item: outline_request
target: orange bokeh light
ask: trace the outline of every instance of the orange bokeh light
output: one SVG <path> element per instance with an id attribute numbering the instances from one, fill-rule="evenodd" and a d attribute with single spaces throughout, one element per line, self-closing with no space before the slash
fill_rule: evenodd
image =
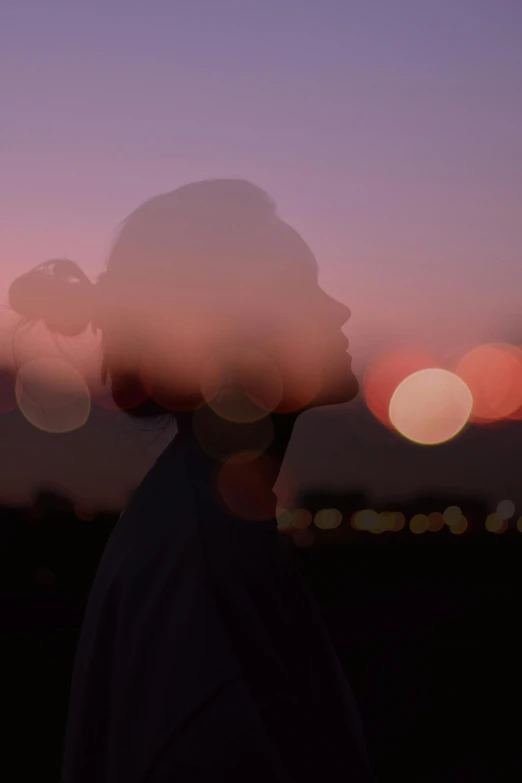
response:
<path id="1" fill-rule="evenodd" d="M 297 486 L 293 474 L 286 467 L 280 468 L 267 454 L 252 452 L 240 452 L 227 459 L 218 471 L 216 487 L 221 499 L 229 510 L 236 515 L 246 520 L 267 520 L 274 516 L 274 501 L 277 495 L 279 507 L 289 507 Z M 276 487 L 273 483 L 277 476 Z"/>
<path id="2" fill-rule="evenodd" d="M 455 372 L 468 386 L 473 396 L 473 404 L 471 420 L 477 423 L 489 423 L 512 417 L 517 419 L 522 405 L 522 349 L 505 343 L 490 343 L 477 346 L 464 355 L 458 363 Z"/>
<path id="3" fill-rule="evenodd" d="M 441 513 L 437 512 L 433 512 L 428 515 L 428 530 L 431 532 L 437 532 L 443 529 L 444 525 L 444 519 Z"/>
<path id="4" fill-rule="evenodd" d="M 398 385 L 410 375 L 420 370 L 439 367 L 439 363 L 427 352 L 421 349 L 412 349 L 397 350 L 383 354 L 369 365 L 364 374 L 362 384 L 362 393 L 368 407 L 377 419 L 390 429 L 394 429 L 389 416 L 389 408 L 391 399 Z"/>

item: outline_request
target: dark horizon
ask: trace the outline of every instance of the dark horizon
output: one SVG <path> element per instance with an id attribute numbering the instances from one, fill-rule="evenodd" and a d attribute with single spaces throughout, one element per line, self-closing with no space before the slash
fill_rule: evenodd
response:
<path id="1" fill-rule="evenodd" d="M 515 421 L 488 427 L 470 425 L 452 441 L 436 446 L 420 446 L 406 440 L 378 422 L 360 399 L 346 405 L 332 406 L 305 413 L 299 417 L 285 462 L 295 475 L 301 491 L 325 486 L 345 492 L 364 485 L 371 502 L 378 503 L 382 499 L 405 501 L 421 492 L 444 491 L 448 494 L 478 494 L 488 503 L 491 513 L 501 500 L 511 500 L 522 512 L 522 489 L 515 469 L 522 423 Z M 126 502 L 126 498 L 176 433 L 175 424 L 138 424 L 121 412 L 103 410 L 93 404 L 89 419 L 79 431 L 63 434 L 49 434 L 36 429 L 17 410 L 0 415 L 1 446 L 4 480 L 0 493 L 0 500 L 22 504 L 43 486 L 68 494 L 77 503 L 119 508 Z"/>

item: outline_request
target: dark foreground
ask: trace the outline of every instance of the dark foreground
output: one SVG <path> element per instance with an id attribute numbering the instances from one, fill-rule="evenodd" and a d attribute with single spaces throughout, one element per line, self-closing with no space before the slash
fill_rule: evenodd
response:
<path id="1" fill-rule="evenodd" d="M 522 779 L 521 719 L 522 699 L 522 645 L 519 625 L 522 606 L 522 533 L 451 536 L 444 530 L 437 535 L 360 534 L 345 544 L 322 542 L 292 550 L 319 603 L 359 703 L 377 780 L 419 783 L 472 783 L 476 781 L 514 781 Z M 11 782 L 31 780 L 58 782 L 70 674 L 84 605 L 101 552 L 116 519 L 113 515 L 84 521 L 57 509 L 42 516 L 16 513 L 6 509 L 1 512 L 2 562 L 1 644 L 4 676 L 11 693 L 3 705 L 8 727 L 2 762 Z"/>

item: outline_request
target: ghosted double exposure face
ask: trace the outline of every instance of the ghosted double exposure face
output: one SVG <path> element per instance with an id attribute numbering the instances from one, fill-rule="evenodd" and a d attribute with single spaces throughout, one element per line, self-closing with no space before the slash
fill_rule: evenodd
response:
<path id="1" fill-rule="evenodd" d="M 159 406 L 171 411 L 193 409 L 236 394 L 262 410 L 281 412 L 299 411 L 312 406 L 346 402 L 358 392 L 342 327 L 350 315 L 348 308 L 325 293 L 319 285 L 316 259 L 300 236 L 277 216 L 274 205 L 261 190 L 242 180 L 216 180 L 189 185 L 146 202 L 125 221 L 111 254 L 107 270 L 99 283 L 99 325 L 102 330 L 105 360 L 117 394 L 132 376 L 138 387 Z"/>

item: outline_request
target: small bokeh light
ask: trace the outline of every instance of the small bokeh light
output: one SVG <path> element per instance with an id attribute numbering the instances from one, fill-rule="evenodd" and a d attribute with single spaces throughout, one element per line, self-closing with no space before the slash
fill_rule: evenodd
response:
<path id="1" fill-rule="evenodd" d="M 289 531 L 293 529 L 293 512 L 290 510 L 283 507 L 278 507 L 276 510 L 276 518 L 278 530 L 284 532 Z"/>
<path id="2" fill-rule="evenodd" d="M 507 521 L 503 519 L 495 512 L 487 516 L 485 523 L 486 531 L 493 533 L 498 534 L 504 533 L 508 526 Z"/>
<path id="3" fill-rule="evenodd" d="M 466 532 L 468 528 L 468 522 L 466 516 L 461 516 L 460 520 L 456 524 L 449 526 L 450 533 L 456 535 L 460 535 Z"/>
<path id="4" fill-rule="evenodd" d="M 297 529 L 305 529 L 311 526 L 313 521 L 313 517 L 311 513 L 308 509 L 302 508 L 297 508 L 292 513 L 292 522 L 293 526 Z"/>
<path id="5" fill-rule="evenodd" d="M 451 527 L 458 524 L 463 516 L 461 508 L 457 506 L 450 506 L 445 509 L 442 515 L 444 523 L 449 527 Z"/>
<path id="6" fill-rule="evenodd" d="M 49 433 L 66 433 L 81 428 L 88 419 L 91 407 L 90 392 L 80 373 L 70 363 L 54 358 L 39 358 L 22 365 L 18 372 L 15 389 L 19 409 L 29 423 L 39 429 Z"/>
<path id="7" fill-rule="evenodd" d="M 369 509 L 364 509 L 355 513 L 353 519 L 353 527 L 357 530 L 366 531 L 374 533 L 378 533 L 382 532 L 382 523 L 379 515 L 375 510 Z"/>
<path id="8" fill-rule="evenodd" d="M 443 515 L 439 512 L 433 512 L 428 515 L 428 530 L 431 532 L 437 532 L 443 529 L 444 525 L 444 520 Z"/>
<path id="9" fill-rule="evenodd" d="M 468 385 L 473 397 L 472 420 L 478 423 L 486 423 L 508 418 L 518 410 L 522 404 L 522 349 L 506 343 L 489 343 L 477 346 L 463 356 L 456 367 L 456 374 Z"/>
<path id="10" fill-rule="evenodd" d="M 337 508 L 330 508 L 328 509 L 322 509 L 315 514 L 314 521 L 315 526 L 323 530 L 335 529 L 341 525 L 342 521 L 342 514 Z"/>
<path id="11" fill-rule="evenodd" d="M 515 512 L 515 506 L 513 502 L 509 500 L 502 500 L 497 506 L 496 512 L 499 518 L 503 520 L 508 520 L 514 516 Z"/>
<path id="12" fill-rule="evenodd" d="M 415 514 L 410 520 L 409 526 L 412 533 L 417 534 L 421 534 L 427 531 L 429 523 L 428 518 L 425 514 Z"/>
<path id="13" fill-rule="evenodd" d="M 393 512 L 393 524 L 392 529 L 391 527 L 392 532 L 399 532 L 405 527 L 406 521 L 405 515 L 401 512 Z"/>
<path id="14" fill-rule="evenodd" d="M 394 515 L 392 512 L 386 511 L 382 511 L 379 515 L 381 526 L 383 532 L 389 532 L 393 530 L 395 522 Z"/>

